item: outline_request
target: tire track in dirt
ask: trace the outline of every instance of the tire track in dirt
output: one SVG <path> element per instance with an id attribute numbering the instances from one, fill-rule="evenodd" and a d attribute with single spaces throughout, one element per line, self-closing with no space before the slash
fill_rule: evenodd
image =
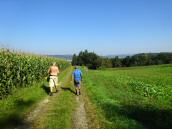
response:
<path id="1" fill-rule="evenodd" d="M 85 104 L 85 103 L 82 96 L 76 96 L 76 101 L 78 105 L 78 107 L 77 107 L 73 117 L 74 117 L 73 120 L 73 129 L 88 129 L 88 123 L 86 115 Z"/>

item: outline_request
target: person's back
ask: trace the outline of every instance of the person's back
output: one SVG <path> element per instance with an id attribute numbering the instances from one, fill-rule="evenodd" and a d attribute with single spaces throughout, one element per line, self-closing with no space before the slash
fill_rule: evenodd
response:
<path id="1" fill-rule="evenodd" d="M 77 67 L 75 67 L 75 70 L 72 74 L 74 82 L 74 84 L 76 89 L 76 93 L 77 95 L 81 94 L 80 89 L 82 78 L 82 74 L 81 70 L 77 69 Z"/>
<path id="2" fill-rule="evenodd" d="M 57 75 L 59 72 L 59 70 L 57 66 L 51 66 L 50 69 L 50 73 L 49 71 L 50 75 L 54 76 L 58 76 Z"/>
<path id="3" fill-rule="evenodd" d="M 57 93 L 57 91 L 58 77 L 57 76 L 59 72 L 58 65 L 57 67 L 55 61 L 52 66 L 51 65 L 48 71 L 50 80 L 49 78 L 50 93 L 50 95 L 53 95 L 53 88 L 57 89 L 56 90 Z"/>
<path id="4" fill-rule="evenodd" d="M 77 81 L 81 81 L 82 79 L 82 74 L 81 70 L 77 69 L 73 72 L 74 80 Z"/>

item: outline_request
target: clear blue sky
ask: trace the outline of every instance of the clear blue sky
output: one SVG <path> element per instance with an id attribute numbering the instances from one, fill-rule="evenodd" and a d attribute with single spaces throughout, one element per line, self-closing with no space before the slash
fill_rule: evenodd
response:
<path id="1" fill-rule="evenodd" d="M 0 0 L 0 44 L 12 48 L 24 51 L 45 54 L 70 54 L 77 53 L 82 50 L 87 49 L 95 52 L 101 55 L 118 54 L 130 54 L 144 52 L 160 52 L 165 51 L 172 52 L 172 0 Z"/>

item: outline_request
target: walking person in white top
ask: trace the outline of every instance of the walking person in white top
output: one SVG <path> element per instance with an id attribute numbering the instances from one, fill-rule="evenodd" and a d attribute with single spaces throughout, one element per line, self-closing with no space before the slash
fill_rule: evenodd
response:
<path id="1" fill-rule="evenodd" d="M 48 71 L 50 77 L 49 78 L 49 83 L 50 91 L 49 95 L 52 96 L 53 94 L 53 88 L 56 88 L 56 93 L 57 91 L 58 78 L 57 75 L 59 74 L 59 70 L 58 65 L 57 67 L 55 61 L 52 66 L 51 65 Z"/>

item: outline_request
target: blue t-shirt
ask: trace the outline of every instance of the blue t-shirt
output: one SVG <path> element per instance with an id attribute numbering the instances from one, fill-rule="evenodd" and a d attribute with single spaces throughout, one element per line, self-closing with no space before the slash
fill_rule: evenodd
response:
<path id="1" fill-rule="evenodd" d="M 81 70 L 77 69 L 72 73 L 72 74 L 74 78 L 75 81 L 81 81 L 82 78 L 82 74 Z"/>

